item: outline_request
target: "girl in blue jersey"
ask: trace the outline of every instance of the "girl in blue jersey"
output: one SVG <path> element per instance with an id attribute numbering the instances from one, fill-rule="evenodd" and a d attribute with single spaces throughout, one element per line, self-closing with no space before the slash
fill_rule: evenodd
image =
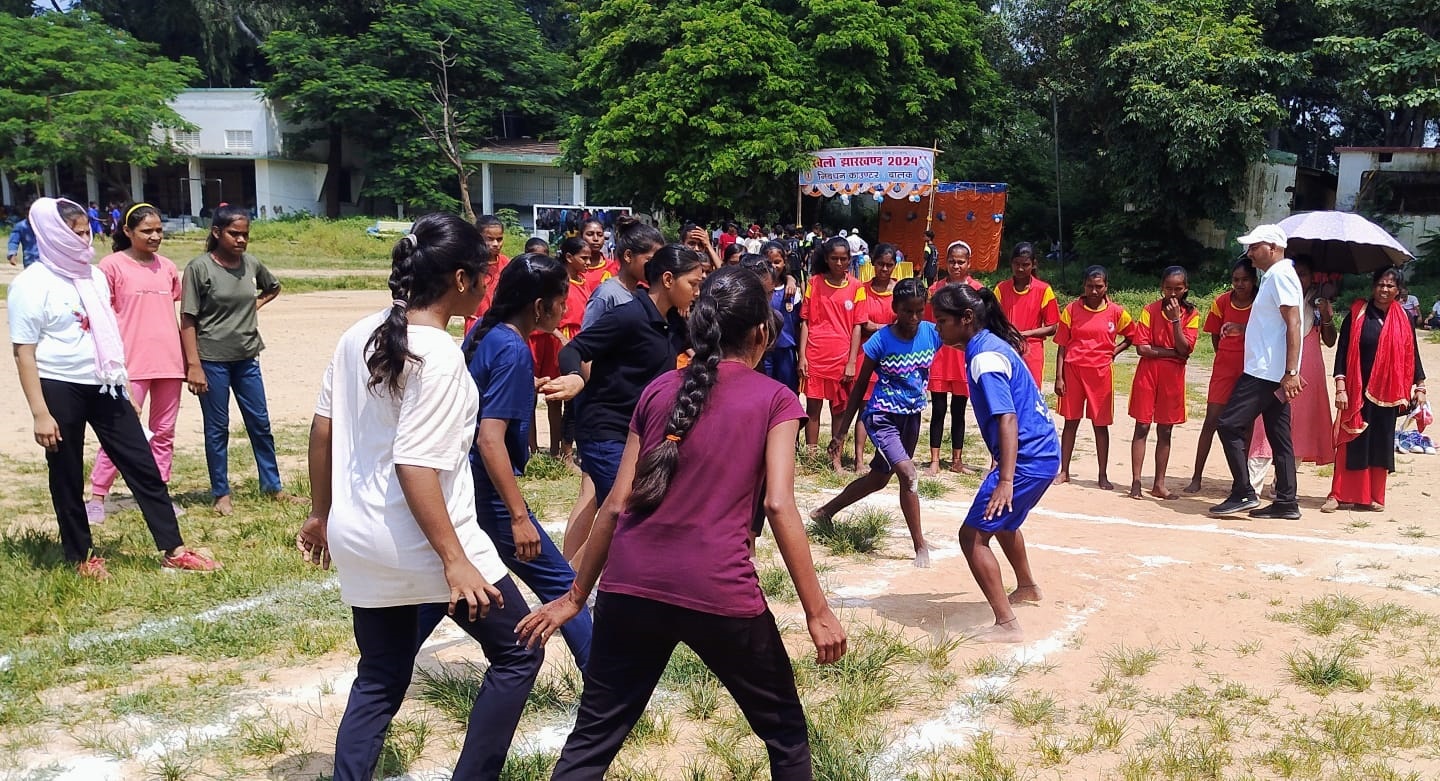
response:
<path id="1" fill-rule="evenodd" d="M 959 534 L 959 541 L 972 573 L 994 613 L 996 622 L 983 639 L 1011 643 L 1024 638 L 1012 605 L 1039 601 L 1042 596 L 1030 569 L 1020 527 L 1059 471 L 1059 442 L 1049 412 L 1020 355 L 1026 340 L 1005 317 L 989 289 L 974 290 L 964 285 L 950 285 L 937 292 L 932 303 L 939 335 L 946 345 L 965 349 L 972 406 L 985 442 L 997 466 L 984 479 Z M 1018 588 L 1007 597 L 999 565 L 988 543 L 994 536 L 1016 574 Z"/>
<path id="2" fill-rule="evenodd" d="M 864 361 L 845 408 L 832 424 L 831 457 L 836 458 L 857 411 L 860 407 L 873 374 L 879 380 L 864 410 L 863 423 L 877 450 L 868 472 L 850 483 L 837 497 L 811 513 L 812 521 L 830 517 L 859 500 L 887 486 L 893 473 L 900 476 L 900 505 L 915 548 L 915 567 L 929 567 L 930 552 L 922 532 L 918 492 L 918 472 L 913 459 L 921 428 L 921 417 L 928 404 L 929 368 L 942 344 L 936 325 L 923 320 L 927 294 L 920 281 L 909 279 L 897 283 L 890 303 L 897 319 L 876 332 L 863 344 Z"/>

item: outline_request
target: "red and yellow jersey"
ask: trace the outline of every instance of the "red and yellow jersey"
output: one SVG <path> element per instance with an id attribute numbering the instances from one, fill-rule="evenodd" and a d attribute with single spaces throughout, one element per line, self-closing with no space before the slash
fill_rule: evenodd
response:
<path id="1" fill-rule="evenodd" d="M 848 360 L 853 330 L 862 320 L 863 306 L 867 300 L 865 287 L 853 277 L 847 274 L 842 285 L 835 285 L 823 276 L 812 277 L 807 283 L 800 316 L 807 326 L 807 342 L 804 346 L 809 372 L 816 377 L 839 379 Z"/>
<path id="2" fill-rule="evenodd" d="M 946 286 L 951 283 L 949 279 L 940 279 L 929 288 L 927 303 L 922 316 L 923 319 L 930 322 L 935 322 L 933 307 L 929 301 L 933 301 L 935 294 Z M 963 283 L 969 285 L 973 290 L 978 290 L 984 287 L 982 283 L 972 277 L 967 276 Z"/>
<path id="3" fill-rule="evenodd" d="M 500 274 L 509 262 L 509 258 L 500 253 L 487 267 L 484 277 L 486 290 L 480 304 L 473 315 L 465 319 L 464 329 L 467 334 L 470 329 L 485 313 L 490 307 L 497 287 Z"/>
<path id="4" fill-rule="evenodd" d="M 566 310 L 559 323 L 557 329 L 566 340 L 572 339 L 580 331 L 585 310 L 593 290 L 587 288 L 586 283 L 583 278 L 578 280 L 572 278 L 569 282 L 565 304 Z"/>
<path id="5" fill-rule="evenodd" d="M 1162 301 L 1156 301 L 1146 306 L 1142 311 L 1131 338 L 1134 345 L 1149 345 L 1161 348 L 1175 349 L 1176 345 L 1173 325 L 1164 315 L 1162 309 Z M 1181 316 L 1182 334 L 1187 344 L 1192 350 L 1199 335 L 1201 315 L 1198 309 L 1183 310 Z M 1141 360 L 1157 360 L 1183 364 L 1187 360 L 1169 356 L 1166 358 L 1149 358 Z"/>
<path id="6" fill-rule="evenodd" d="M 887 325 L 896 321 L 897 317 L 893 309 L 893 301 L 894 285 L 893 281 L 889 290 L 882 292 L 875 291 L 873 280 L 864 284 L 865 301 L 860 305 L 860 316 L 858 322 L 869 322 L 879 325 Z"/>
<path id="7" fill-rule="evenodd" d="M 1016 291 L 1013 279 L 1007 279 L 1000 282 L 994 287 L 994 294 L 1008 320 L 1020 331 L 1028 331 L 1056 324 L 1059 320 L 1058 302 L 1050 285 L 1038 279 L 1033 278 L 1025 291 Z M 1029 343 L 1043 345 L 1038 349 L 1043 349 L 1044 337 L 1029 337 Z"/>
<path id="8" fill-rule="evenodd" d="M 1226 336 L 1222 333 L 1224 324 L 1235 323 L 1242 325 L 1247 324 L 1251 313 L 1251 305 L 1240 307 L 1233 303 L 1233 291 L 1227 291 L 1216 298 L 1209 310 L 1203 329 L 1205 333 L 1220 336 L 1216 349 L 1216 361 L 1222 360 L 1222 356 L 1237 356 L 1243 362 L 1245 337 L 1243 333 Z"/>
<path id="9" fill-rule="evenodd" d="M 606 280 L 618 275 L 618 264 L 612 272 L 610 266 L 612 262 L 603 262 L 597 266 L 587 266 L 581 276 L 583 285 L 586 289 L 586 296 L 591 294 Z"/>
<path id="10" fill-rule="evenodd" d="M 1135 323 L 1125 308 L 1108 299 L 1100 309 L 1090 309 L 1080 300 L 1070 302 L 1060 313 L 1055 338 L 1056 344 L 1065 348 L 1065 364 L 1081 368 L 1102 368 L 1112 365 L 1115 345 L 1123 338 L 1133 338 Z"/>

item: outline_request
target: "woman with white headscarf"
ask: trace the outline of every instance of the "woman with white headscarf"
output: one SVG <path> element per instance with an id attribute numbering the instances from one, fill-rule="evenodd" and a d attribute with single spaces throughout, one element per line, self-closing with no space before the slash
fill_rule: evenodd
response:
<path id="1" fill-rule="evenodd" d="M 36 442 L 46 450 L 50 488 L 65 557 L 81 575 L 103 580 L 110 577 L 103 558 L 95 557 L 84 502 L 84 429 L 88 423 L 131 489 L 163 559 L 163 568 L 207 572 L 221 568 L 219 563 L 184 547 L 169 492 L 160 474 L 128 392 L 124 351 L 106 277 L 92 262 L 94 256 L 88 217 L 79 205 L 64 199 L 40 198 L 32 205 L 29 217 L 40 251 L 40 259 L 15 278 L 8 290 L 9 327 L 22 388 L 34 420 Z"/>

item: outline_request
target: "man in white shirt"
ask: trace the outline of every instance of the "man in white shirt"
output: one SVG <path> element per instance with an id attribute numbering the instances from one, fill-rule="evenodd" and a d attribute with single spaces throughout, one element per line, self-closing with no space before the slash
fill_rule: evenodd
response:
<path id="1" fill-rule="evenodd" d="M 1283 256 L 1288 237 L 1278 225 L 1262 225 L 1238 239 L 1256 268 L 1264 274 L 1244 332 L 1245 343 L 1244 372 L 1239 378 L 1219 420 L 1218 433 L 1232 476 L 1232 488 L 1226 501 L 1209 509 L 1213 516 L 1228 516 L 1246 512 L 1253 518 L 1296 520 L 1301 518 L 1296 496 L 1296 469 L 1291 432 L 1290 401 L 1298 395 L 1302 387 L 1300 376 L 1302 288 L 1291 261 Z M 1250 435 L 1257 417 L 1261 417 L 1273 452 L 1277 483 L 1275 501 L 1262 510 L 1249 478 L 1247 455 Z"/>

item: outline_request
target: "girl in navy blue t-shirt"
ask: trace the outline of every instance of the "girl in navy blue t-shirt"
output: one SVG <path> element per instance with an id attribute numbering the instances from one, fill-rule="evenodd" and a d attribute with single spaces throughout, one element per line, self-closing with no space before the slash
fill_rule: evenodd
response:
<path id="1" fill-rule="evenodd" d="M 526 336 L 538 330 L 547 333 L 555 330 L 564 315 L 570 281 L 565 265 L 547 256 L 527 253 L 512 260 L 500 274 L 490 309 L 466 339 L 465 349 L 469 370 L 479 390 L 480 408 L 476 444 L 471 453 L 479 525 L 489 535 L 509 570 L 545 601 L 562 597 L 574 582 L 574 572 L 526 504 L 516 478 L 522 474 L 530 456 L 529 433 L 536 397 L 533 359 Z M 582 614 L 564 626 L 563 636 L 581 670 L 588 662 L 592 625 L 587 611 Z"/>

